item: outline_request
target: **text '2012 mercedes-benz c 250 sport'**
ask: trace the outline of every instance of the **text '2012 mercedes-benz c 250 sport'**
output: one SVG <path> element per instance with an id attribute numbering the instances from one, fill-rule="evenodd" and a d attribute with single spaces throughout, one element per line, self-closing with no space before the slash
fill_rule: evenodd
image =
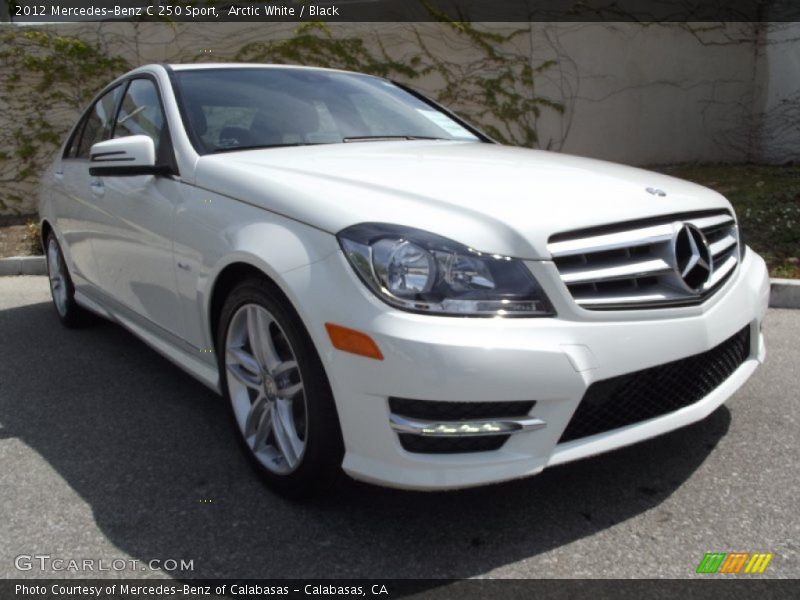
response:
<path id="1" fill-rule="evenodd" d="M 675 178 L 596 160 L 500 145 L 447 110 L 406 87 L 377 77 L 341 71 L 287 66 L 206 64 L 144 66 L 128 73 L 104 88 L 74 127 L 43 181 L 39 210 L 53 299 L 60 320 L 69 327 L 84 323 L 89 311 L 117 321 L 226 399 L 242 449 L 273 489 L 294 497 L 320 492 L 342 471 L 357 479 L 402 488 L 439 489 L 473 486 L 536 474 L 546 467 L 628 445 L 703 419 L 741 387 L 765 356 L 761 325 L 768 303 L 768 277 L 763 260 L 743 243 L 732 206 L 721 194 Z"/>

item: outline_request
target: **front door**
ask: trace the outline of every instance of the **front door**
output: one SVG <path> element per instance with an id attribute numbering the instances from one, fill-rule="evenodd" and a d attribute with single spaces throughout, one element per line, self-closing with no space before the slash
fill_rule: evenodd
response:
<path id="1" fill-rule="evenodd" d="M 89 158 L 91 145 L 110 138 L 117 104 L 123 86 L 119 85 L 99 97 L 86 113 L 72 134 L 59 161 L 55 165 L 52 191 L 53 213 L 57 215 L 56 228 L 60 233 L 75 288 L 83 292 L 88 288 L 100 286 L 96 262 L 93 252 L 93 244 L 100 223 L 105 220 L 101 208 L 96 203 L 95 189 L 92 185 L 94 179 L 89 174 Z"/>
<path id="2" fill-rule="evenodd" d="M 179 336 L 184 326 L 178 304 L 173 249 L 174 212 L 181 201 L 181 184 L 178 178 L 147 175 L 136 176 L 92 177 L 92 190 L 96 203 L 104 209 L 104 222 L 93 243 L 102 289 L 114 299 L 158 327 Z M 153 139 L 158 163 L 163 164 L 173 162 L 171 143 L 157 86 L 153 79 L 143 77 L 131 80 L 122 99 L 113 132 L 114 138 L 136 135 L 148 135 Z"/>

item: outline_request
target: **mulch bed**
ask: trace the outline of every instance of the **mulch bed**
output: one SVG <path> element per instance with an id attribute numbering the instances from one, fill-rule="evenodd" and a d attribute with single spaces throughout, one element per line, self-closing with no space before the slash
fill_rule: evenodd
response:
<path id="1" fill-rule="evenodd" d="M 15 256 L 26 256 L 36 254 L 41 254 L 41 249 L 36 253 L 28 228 L 28 224 L 37 220 L 36 215 L 29 215 L 25 216 L 0 216 L 0 258 L 5 258 Z"/>

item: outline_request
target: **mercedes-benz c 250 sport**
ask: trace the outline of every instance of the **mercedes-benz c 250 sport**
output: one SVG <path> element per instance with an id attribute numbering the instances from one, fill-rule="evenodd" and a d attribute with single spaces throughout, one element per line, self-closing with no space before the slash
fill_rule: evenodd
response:
<path id="1" fill-rule="evenodd" d="M 765 356 L 761 326 L 768 302 L 768 277 L 763 260 L 744 244 L 731 203 L 715 191 L 664 175 L 595 160 L 498 144 L 456 115 L 405 86 L 369 75 L 304 67 L 206 64 L 143 66 L 105 87 L 77 122 L 43 180 L 39 209 L 53 299 L 59 319 L 67 326 L 82 325 L 93 312 L 118 322 L 226 399 L 239 442 L 255 467 L 277 491 L 295 496 L 320 492 L 342 471 L 358 479 L 391 486 L 421 489 L 459 488 L 532 475 L 547 467 L 631 444 L 703 419 L 741 387 Z"/>

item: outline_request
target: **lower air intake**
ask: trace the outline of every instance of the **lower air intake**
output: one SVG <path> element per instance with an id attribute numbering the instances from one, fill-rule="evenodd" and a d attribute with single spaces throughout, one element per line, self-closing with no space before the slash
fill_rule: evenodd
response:
<path id="1" fill-rule="evenodd" d="M 616 429 L 670 413 L 699 401 L 719 386 L 746 360 L 750 353 L 750 329 L 749 325 L 711 350 L 666 364 L 609 379 L 596 382 L 589 387 L 558 443 L 567 442 Z"/>

